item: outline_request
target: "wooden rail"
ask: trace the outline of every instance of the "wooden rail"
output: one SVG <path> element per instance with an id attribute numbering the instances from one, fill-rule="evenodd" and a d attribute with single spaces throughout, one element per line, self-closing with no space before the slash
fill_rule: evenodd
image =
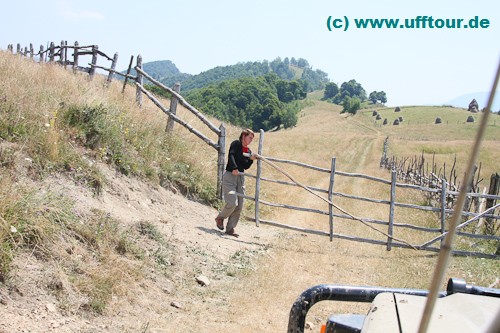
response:
<path id="1" fill-rule="evenodd" d="M 328 193 L 329 202 L 334 197 L 338 197 L 389 206 L 388 219 L 384 221 L 367 217 L 357 218 L 352 215 L 334 212 L 334 208 L 330 203 L 326 209 L 322 209 L 303 207 L 281 203 L 271 202 L 259 199 L 263 181 L 286 186 L 301 186 L 293 182 L 277 180 L 264 177 L 261 163 L 257 162 L 257 175 L 245 173 L 247 177 L 254 178 L 256 183 L 255 197 L 238 195 L 255 202 L 255 218 L 250 220 L 255 221 L 257 226 L 261 223 L 312 234 L 328 236 L 332 239 L 336 238 L 381 245 L 385 245 L 388 251 L 393 247 L 414 248 L 436 252 L 440 249 L 431 245 L 443 239 L 446 234 L 446 218 L 454 211 L 446 207 L 446 200 L 442 200 L 440 207 L 426 206 L 397 202 L 397 188 L 411 189 L 423 192 L 437 193 L 442 198 L 449 196 L 456 196 L 458 192 L 447 190 L 446 180 L 442 180 L 440 189 L 408 184 L 398 183 L 395 169 L 391 173 L 391 180 L 384 179 L 358 173 L 350 173 L 337 170 L 336 159 L 332 158 L 331 169 L 326 169 L 305 163 L 265 156 L 262 155 L 263 148 L 264 132 L 261 130 L 259 143 L 258 154 L 267 160 L 284 164 L 293 165 L 323 173 L 330 174 L 329 189 L 324 189 L 300 184 L 313 192 Z M 288 225 L 277 222 L 260 219 L 260 204 L 272 207 L 329 216 L 329 232 L 319 230 Z M 390 199 L 375 199 L 334 191 L 334 185 L 338 176 L 364 179 L 390 186 Z M 374 239 L 334 233 L 334 218 L 350 220 L 358 220 L 385 228 L 384 234 L 388 235 L 386 240 Z M 476 223 L 482 218 L 488 218 L 496 221 L 500 219 L 500 215 L 496 215 L 495 211 L 500 204 L 491 206 L 482 212 L 474 212 L 462 211 L 462 217 L 472 217 L 457 227 L 458 235 L 466 238 L 500 242 L 500 235 L 476 234 L 462 231 L 466 226 Z M 428 227 L 397 222 L 395 211 L 396 207 L 433 212 L 438 214 L 439 227 Z M 438 234 L 423 244 L 416 244 L 408 245 L 394 238 L 395 230 L 407 229 L 425 233 Z M 475 251 L 469 251 L 455 250 L 453 254 L 489 258 L 499 259 L 500 255 Z M 500 196 L 472 193 L 468 193 L 466 196 L 487 199 L 493 202 L 500 200 Z"/>

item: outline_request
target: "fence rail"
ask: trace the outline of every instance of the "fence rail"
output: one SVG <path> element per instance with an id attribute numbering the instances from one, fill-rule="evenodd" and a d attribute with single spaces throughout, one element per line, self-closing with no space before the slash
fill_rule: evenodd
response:
<path id="1" fill-rule="evenodd" d="M 305 185 L 307 189 L 320 193 L 327 193 L 330 203 L 334 197 L 386 205 L 389 206 L 388 220 L 382 220 L 370 218 L 359 218 L 346 214 L 334 212 L 335 208 L 331 203 L 323 209 L 302 207 L 281 203 L 271 202 L 259 199 L 262 182 L 269 182 L 286 186 L 301 186 L 294 182 L 282 181 L 262 176 L 262 164 L 260 159 L 257 164 L 257 175 L 245 173 L 246 176 L 254 178 L 256 183 L 254 197 L 237 194 L 255 202 L 255 218 L 249 219 L 258 225 L 261 223 L 306 233 L 327 236 L 331 239 L 336 238 L 381 245 L 385 245 L 389 251 L 391 247 L 412 248 L 435 252 L 439 252 L 440 248 L 431 245 L 437 242 L 443 240 L 446 234 L 446 219 L 454 210 L 447 208 L 445 197 L 450 196 L 457 196 L 458 192 L 448 190 L 446 180 L 442 180 L 440 189 L 400 183 L 396 182 L 396 171 L 392 170 L 390 180 L 357 173 L 350 173 L 336 170 L 336 159 L 332 158 L 331 169 L 323 168 L 300 162 L 264 156 L 263 152 L 264 132 L 261 130 L 259 144 L 258 153 L 266 160 L 278 163 L 293 165 L 330 175 L 330 184 L 328 189 L 319 188 Z M 260 219 L 260 204 L 268 206 L 329 216 L 329 232 L 290 225 L 268 220 Z M 337 176 L 352 177 L 376 182 L 390 186 L 390 199 L 375 199 L 334 191 L 334 187 Z M 382 226 L 388 229 L 383 233 L 388 235 L 387 240 L 382 240 L 334 233 L 334 218 L 350 220 L 361 220 L 365 223 Z M 457 226 L 457 234 L 463 237 L 478 240 L 492 241 L 500 243 L 500 236 L 494 235 L 465 232 L 464 228 L 486 217 L 490 223 L 497 224 L 500 216 L 494 213 L 500 204 L 494 204 L 482 212 L 474 212 L 462 211 L 462 217 L 470 219 Z M 433 212 L 439 214 L 439 226 L 435 227 L 422 226 L 396 222 L 395 213 L 396 207 Z M 442 198 L 440 207 L 426 206 L 397 202 L 397 189 L 403 188 L 415 190 L 425 193 L 430 192 L 438 194 Z M 439 234 L 422 244 L 406 244 L 394 238 L 394 232 L 399 229 L 408 229 L 429 234 Z M 454 255 L 461 255 L 500 259 L 500 253 L 486 253 L 478 251 L 460 250 L 453 250 Z M 467 196 L 490 200 L 494 203 L 500 200 L 500 196 L 475 193 L 468 193 Z"/>

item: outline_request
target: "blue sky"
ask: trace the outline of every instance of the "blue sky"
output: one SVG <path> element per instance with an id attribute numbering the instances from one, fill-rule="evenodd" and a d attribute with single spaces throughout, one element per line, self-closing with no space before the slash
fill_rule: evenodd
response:
<path id="1" fill-rule="evenodd" d="M 239 62 L 270 60 L 287 57 L 306 58 L 314 69 L 320 69 L 328 73 L 330 80 L 339 84 L 352 78 L 362 84 L 367 92 L 384 90 L 387 94 L 389 105 L 405 105 L 442 104 L 464 94 L 490 90 L 500 56 L 500 1 L 431 0 L 411 1 L 380 0 L 376 1 L 360 0 L 321 0 L 299 1 L 295 0 L 213 1 L 191 0 L 163 1 L 145 0 L 139 1 L 119 0 L 50 0 L 40 1 L 16 0 L 3 3 L 0 24 L 0 49 L 6 50 L 8 44 L 35 45 L 35 50 L 51 41 L 58 43 L 65 39 L 72 45 L 76 40 L 82 45 L 97 44 L 102 51 L 112 56 L 115 52 L 119 53 L 118 70 L 126 69 L 131 56 L 141 54 L 144 62 L 159 60 L 172 60 L 182 72 L 196 74 L 214 67 L 235 64 Z M 489 28 L 479 29 L 355 29 L 354 19 L 366 18 L 410 19 L 419 16 L 432 16 L 434 20 L 460 18 L 466 22 L 476 16 L 489 20 Z M 349 19 L 349 30 L 335 29 L 328 31 L 326 23 L 329 16 Z"/>

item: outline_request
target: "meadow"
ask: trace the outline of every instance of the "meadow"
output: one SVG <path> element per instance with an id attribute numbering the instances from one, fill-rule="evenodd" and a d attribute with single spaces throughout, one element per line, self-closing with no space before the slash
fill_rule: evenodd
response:
<path id="1" fill-rule="evenodd" d="M 67 277 L 63 289 L 93 297 L 92 307 L 86 310 L 94 316 L 108 316 L 110 323 L 118 308 L 111 306 L 116 302 L 139 302 L 131 294 L 140 297 L 143 290 L 139 281 L 159 267 L 146 260 L 138 235 L 131 230 L 122 230 L 120 221 L 111 221 L 107 212 L 93 210 L 83 217 L 75 213 L 74 207 L 68 199 L 37 192 L 38 184 L 51 175 L 61 175 L 98 195 L 110 182 L 96 165 L 101 163 L 127 177 L 173 190 L 197 203 L 215 207 L 221 204 L 215 197 L 217 153 L 177 125 L 172 135 L 165 134 L 166 117 L 149 102 L 139 109 L 134 102 L 135 90 L 129 89 L 122 96 L 120 83 L 104 89 L 102 80 L 89 81 L 83 75 L 75 75 L 56 66 L 43 66 L 0 52 L 0 192 L 1 292 L 18 283 L 23 284 L 21 275 L 12 280 L 10 263 L 23 254 L 40 252 L 45 262 L 56 262 Z M 314 285 L 324 283 L 428 289 L 437 258 L 436 254 L 405 249 L 386 251 L 385 247 L 334 239 L 332 243 L 325 237 L 275 229 L 277 236 L 268 243 L 265 254 L 242 256 L 242 252 L 231 253 L 226 262 L 238 260 L 239 269 L 223 270 L 226 278 L 207 292 L 185 283 L 212 255 L 205 249 L 189 243 L 190 251 L 205 259 L 200 263 L 187 261 L 164 270 L 185 270 L 185 274 L 168 272 L 183 279 L 174 281 L 185 298 L 204 299 L 179 313 L 175 323 L 158 308 L 157 326 L 166 331 L 193 330 L 192 321 L 206 323 L 198 331 L 241 332 L 285 330 L 291 305 L 302 291 Z M 380 107 L 376 110 L 389 122 L 384 126 L 372 116 L 373 108 L 361 110 L 354 116 L 339 113 L 342 107 L 321 101 L 317 93 L 310 96 L 309 106 L 301 110 L 297 127 L 265 133 L 264 155 L 303 162 L 329 169 L 332 157 L 336 157 L 338 170 L 390 179 L 388 171 L 379 167 L 384 139 L 389 136 L 389 153 L 400 157 L 435 153 L 437 162 L 451 163 L 456 155 L 458 170 L 463 170 L 478 122 L 466 123 L 468 111 L 444 106 L 426 107 L 401 107 L 402 111 L 395 113 L 393 108 Z M 498 261 L 453 256 L 446 277 L 460 277 L 473 284 L 498 287 L 499 270 Z M 498 172 L 500 129 L 500 116 L 492 115 L 479 157 L 486 187 L 490 174 Z M 324 209 L 324 203 L 301 189 L 287 190 L 273 183 L 262 187 L 262 199 Z M 327 217 L 266 207 L 262 217 L 304 227 L 328 228 Z M 388 188 L 357 179 L 343 178 L 335 186 L 340 191 L 380 198 L 388 195 Z M 352 311 L 362 313 L 368 307 L 346 304 L 319 304 L 312 309 L 308 320 L 318 325 L 332 312 Z M 167 262 L 170 249 L 166 234 L 161 234 L 161 223 L 142 223 L 139 233 L 159 242 L 162 252 L 155 257 Z M 387 207 L 344 201 L 338 201 L 344 208 L 357 215 L 387 216 Z M 65 245 L 54 246 L 64 241 L 87 244 L 93 253 L 84 255 L 88 260 L 73 262 L 64 253 Z M 328 177 L 286 166 L 289 172 L 309 185 L 326 188 Z M 361 224 L 338 219 L 335 231 L 365 235 L 374 233 Z M 195 127 L 197 120 L 180 106 L 178 114 Z M 421 214 L 407 218 L 432 223 L 437 215 Z M 414 193 L 402 193 L 402 200 L 425 200 Z M 240 129 L 228 125 L 228 138 L 236 138 Z M 247 200 L 245 215 L 252 217 L 253 204 Z M 390 121 L 398 116 L 405 120 L 397 127 Z M 250 179 L 247 184 L 249 195 L 255 190 Z M 70 316 L 85 317 L 80 308 Z M 260 226 L 262 234 L 272 230 L 270 226 Z M 219 264 L 210 272 L 222 274 Z M 433 124 L 438 115 L 443 121 L 442 125 Z M 275 171 L 265 167 L 265 173 L 276 175 Z M 155 296 L 162 300 L 171 296 L 160 294 Z M 20 169 L 19 161 L 29 164 Z M 413 233 L 400 235 L 411 239 Z M 145 325 L 141 332 L 149 332 Z M 257 136 L 252 148 L 256 149 Z"/>

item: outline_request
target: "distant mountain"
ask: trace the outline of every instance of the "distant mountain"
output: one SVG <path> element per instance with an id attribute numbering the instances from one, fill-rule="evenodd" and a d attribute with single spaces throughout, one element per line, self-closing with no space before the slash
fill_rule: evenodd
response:
<path id="1" fill-rule="evenodd" d="M 486 105 L 488 101 L 489 96 L 489 92 L 478 92 L 474 93 L 466 94 L 455 98 L 443 104 L 450 105 L 467 109 L 469 104 L 473 100 L 471 99 L 476 99 L 479 106 L 479 109 L 483 109 Z M 495 97 L 491 111 L 494 112 L 500 111 L 500 91 L 496 91 Z"/>
<path id="2" fill-rule="evenodd" d="M 329 82 L 328 74 L 318 69 L 313 70 L 305 59 L 286 58 L 282 59 L 279 57 L 272 61 L 241 62 L 233 65 L 223 66 L 219 66 L 195 75 L 181 73 L 173 63 L 169 60 L 157 61 L 145 63 L 143 65 L 144 70 L 154 78 L 167 86 L 171 87 L 178 82 L 181 84 L 181 91 L 186 92 L 194 89 L 206 87 L 213 84 L 218 84 L 224 81 L 230 80 L 234 80 L 246 77 L 260 77 L 270 73 L 274 73 L 281 79 L 289 81 L 295 80 L 299 81 L 306 92 L 324 89 L 325 84 Z M 132 75 L 136 75 L 135 70 L 132 70 Z"/>
<path id="3" fill-rule="evenodd" d="M 163 60 L 159 61 L 148 62 L 143 64 L 143 70 L 155 79 L 161 81 L 167 78 L 175 78 L 176 82 L 185 80 L 191 76 L 190 74 L 181 73 L 174 63 L 169 60 Z M 135 76 L 136 72 L 134 68 L 131 71 L 131 75 Z M 126 70 L 121 72 L 126 74 Z"/>

